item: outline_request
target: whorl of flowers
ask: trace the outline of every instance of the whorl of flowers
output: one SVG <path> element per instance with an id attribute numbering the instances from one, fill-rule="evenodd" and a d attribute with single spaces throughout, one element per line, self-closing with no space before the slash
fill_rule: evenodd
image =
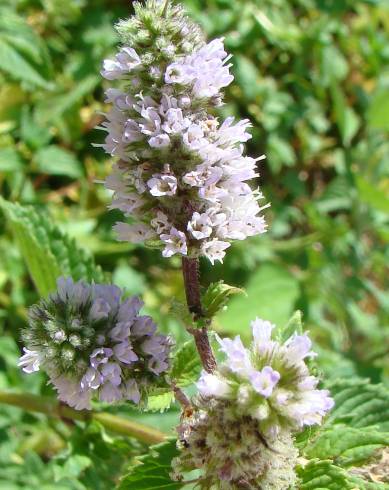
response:
<path id="1" fill-rule="evenodd" d="M 202 469 L 202 476 L 197 487 L 205 490 L 214 489 L 226 490 L 239 489 L 285 490 L 291 488 L 297 478 L 294 470 L 297 460 L 298 452 L 293 443 L 293 439 L 289 431 L 284 431 L 275 439 L 269 442 L 263 437 L 258 429 L 258 420 L 243 414 L 239 417 L 234 406 L 228 401 L 219 401 L 210 399 L 206 405 L 200 403 L 191 415 L 184 416 L 178 429 L 178 445 L 180 449 L 180 456 L 174 459 L 172 464 L 173 468 L 172 478 L 179 481 L 183 479 L 183 474 L 197 469 Z"/>
<path id="2" fill-rule="evenodd" d="M 104 61 L 102 74 L 107 80 L 116 80 L 116 88 L 107 88 L 105 101 L 113 105 L 102 126 L 108 133 L 103 149 L 118 159 L 105 183 L 106 187 L 114 191 L 111 207 L 121 210 L 131 223 L 117 223 L 115 227 L 119 240 L 144 243 L 162 248 L 164 258 L 179 254 L 192 257 L 205 256 L 212 261 L 222 260 L 232 240 L 240 240 L 266 231 L 266 225 L 257 201 L 263 197 L 259 191 L 253 191 L 246 181 L 258 177 L 257 160 L 244 155 L 244 144 L 251 136 L 247 131 L 250 126 L 248 119 L 236 122 L 229 116 L 222 124 L 212 113 L 214 108 L 222 103 L 222 89 L 232 82 L 229 60 L 221 38 L 205 44 L 200 30 L 185 17 L 181 7 L 172 5 L 170 1 L 147 0 L 144 6 L 134 2 L 135 16 L 119 24 L 118 28 L 123 44 L 115 58 Z"/>
<path id="3" fill-rule="evenodd" d="M 295 333 L 283 344 L 271 337 L 274 326 L 270 322 L 257 319 L 251 323 L 254 340 L 250 349 L 245 348 L 239 336 L 234 339 L 217 339 L 227 359 L 219 366 L 218 371 L 212 374 L 203 372 L 197 384 L 200 395 L 204 398 L 213 398 L 233 401 L 237 413 L 249 415 L 258 421 L 258 426 L 265 437 L 275 437 L 282 429 L 289 429 L 294 432 L 302 429 L 303 427 L 321 423 L 322 419 L 332 407 L 334 403 L 327 390 L 317 389 L 319 380 L 311 374 L 305 360 L 314 357 L 315 353 L 311 351 L 312 344 L 307 334 L 299 335 Z"/>
<path id="4" fill-rule="evenodd" d="M 87 284 L 81 281 L 75 283 L 72 279 L 60 278 L 57 282 L 57 291 L 29 309 L 29 328 L 22 332 L 26 347 L 19 363 L 25 372 L 31 373 L 40 369 L 45 370 L 58 393 L 59 399 L 78 409 L 89 409 L 91 400 L 94 395 L 103 402 L 113 402 L 121 400 L 130 400 L 139 405 L 151 385 L 160 383 L 162 373 L 166 372 L 169 366 L 170 341 L 168 337 L 156 334 L 156 326 L 149 316 L 138 316 L 142 303 L 136 296 L 124 300 L 122 290 L 115 285 Z"/>
<path id="5" fill-rule="evenodd" d="M 238 335 L 234 340 L 217 338 L 227 359 L 213 373 L 203 372 L 197 384 L 199 394 L 194 402 L 193 413 L 183 418 L 178 428 L 180 455 L 175 461 L 173 477 L 178 480 L 183 478 L 183 473 L 197 469 L 203 469 L 203 489 L 255 488 L 285 490 L 291 487 L 296 479 L 294 469 L 298 454 L 294 444 L 293 435 L 307 426 L 320 423 L 334 403 L 327 390 L 317 389 L 318 379 L 310 374 L 306 359 L 315 356 L 311 349 L 311 342 L 307 334 L 299 335 L 295 333 L 286 342 L 280 342 L 272 338 L 273 324 L 256 318 L 252 325 L 254 339 L 250 349 L 245 348 Z"/>

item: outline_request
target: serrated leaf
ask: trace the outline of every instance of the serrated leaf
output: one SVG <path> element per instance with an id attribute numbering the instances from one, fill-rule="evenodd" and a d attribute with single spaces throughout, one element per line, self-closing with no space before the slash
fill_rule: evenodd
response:
<path id="1" fill-rule="evenodd" d="M 282 343 L 289 339 L 295 332 L 300 335 L 303 333 L 302 312 L 298 309 L 292 316 L 284 328 L 279 328 L 276 330 L 276 334 L 279 339 Z"/>
<path id="2" fill-rule="evenodd" d="M 170 304 L 170 309 L 172 316 L 179 320 L 184 324 L 187 325 L 191 325 L 193 322 L 193 318 L 188 309 L 188 306 L 175 298 L 173 298 Z"/>
<path id="3" fill-rule="evenodd" d="M 155 388 L 149 395 L 147 401 L 147 410 L 154 412 L 162 412 L 170 408 L 171 404 L 173 403 L 175 398 L 174 394 L 172 390 L 168 388 Z"/>
<path id="4" fill-rule="evenodd" d="M 369 429 L 359 429 L 348 427 L 334 427 L 321 432 L 315 440 L 305 448 L 304 455 L 310 459 L 316 458 L 323 459 L 335 459 L 336 463 L 343 467 L 362 463 L 368 459 L 380 448 L 389 444 L 389 433 L 380 432 Z"/>
<path id="5" fill-rule="evenodd" d="M 169 490 L 178 489 L 183 487 L 182 483 L 171 481 L 170 474 L 172 470 L 171 465 L 172 459 L 178 456 L 178 452 L 175 441 L 173 440 L 151 447 L 149 453 L 140 457 L 136 458 L 135 463 L 129 474 L 123 477 L 116 490 L 153 490 L 162 489 Z"/>
<path id="6" fill-rule="evenodd" d="M 24 18 L 13 10 L 10 9 L 3 5 L 0 6 L 0 28 L 1 36 L 9 42 L 9 43 L 17 48 L 19 52 L 38 65 L 43 65 L 43 68 L 47 69 L 50 62 L 47 47 L 44 41 Z"/>
<path id="7" fill-rule="evenodd" d="M 60 117 L 66 112 L 72 108 L 82 100 L 88 94 L 92 93 L 99 81 L 99 77 L 95 75 L 90 75 L 75 85 L 73 88 L 66 90 L 66 93 L 55 95 L 39 102 L 36 106 L 36 110 L 35 114 L 38 122 L 43 126 L 52 121 L 56 121 Z"/>
<path id="8" fill-rule="evenodd" d="M 84 250 L 77 247 L 75 240 L 71 239 L 52 223 L 47 215 L 30 206 L 24 207 L 18 204 L 10 203 L 0 197 L 0 207 L 4 212 L 15 238 L 16 243 L 27 265 L 30 274 L 41 296 L 45 296 L 56 288 L 56 281 L 59 276 L 71 276 L 75 280 L 83 279 L 87 281 L 104 282 L 104 275 L 100 267 L 96 266 L 92 257 Z"/>
<path id="9" fill-rule="evenodd" d="M 82 177 L 82 171 L 80 162 L 75 157 L 73 153 L 56 145 L 50 145 L 40 149 L 35 155 L 34 159 L 40 172 L 50 175 L 62 175 L 74 178 L 78 178 Z"/>
<path id="10" fill-rule="evenodd" d="M 194 341 L 190 340 L 182 345 L 175 354 L 173 360 L 173 364 L 170 376 L 173 381 L 177 386 L 182 387 L 188 386 L 196 381 L 200 375 L 201 367 L 200 359 Z"/>
<path id="11" fill-rule="evenodd" d="M 222 281 L 218 281 L 220 282 L 210 284 L 202 298 L 202 301 L 205 312 L 205 317 L 211 318 L 214 316 L 225 307 L 230 297 L 237 294 L 244 293 L 242 289 L 226 284 Z"/>
<path id="12" fill-rule="evenodd" d="M 389 432 L 389 389 L 383 385 L 379 384 L 371 384 L 368 380 L 358 379 L 347 379 L 343 380 L 338 380 L 327 385 L 335 402 L 335 406 L 330 413 L 326 425 L 329 426 L 337 422 L 345 422 L 348 426 L 357 428 L 374 427 L 374 429 L 384 432 Z"/>
<path id="13" fill-rule="evenodd" d="M 300 490 L 356 490 L 355 485 L 351 480 L 345 470 L 335 465 L 330 461 L 312 460 L 306 466 L 298 468 L 298 475 L 301 480 L 299 487 Z"/>

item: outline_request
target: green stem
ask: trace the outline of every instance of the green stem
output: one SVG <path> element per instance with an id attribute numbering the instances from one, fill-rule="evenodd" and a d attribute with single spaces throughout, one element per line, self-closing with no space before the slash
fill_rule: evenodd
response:
<path id="1" fill-rule="evenodd" d="M 24 393 L 24 394 L 0 391 L 0 403 L 16 406 L 28 411 L 43 413 L 49 416 L 64 419 L 83 421 L 97 421 L 107 429 L 118 434 L 135 438 L 140 441 L 146 444 L 155 444 L 163 442 L 168 435 L 158 430 L 109 413 L 90 411 L 78 411 L 59 403 L 55 400 L 50 398 Z"/>

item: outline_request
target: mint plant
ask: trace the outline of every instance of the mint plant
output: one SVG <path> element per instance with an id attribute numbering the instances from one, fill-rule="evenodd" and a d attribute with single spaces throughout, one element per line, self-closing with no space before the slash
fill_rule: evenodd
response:
<path id="1" fill-rule="evenodd" d="M 94 267 L 93 261 L 64 240 L 67 257 L 77 258 L 71 264 L 88 265 L 87 274 L 56 264 L 52 236 L 61 237 L 46 221 L 9 203 L 1 202 L 25 254 L 30 237 L 42 260 L 45 246 L 59 273 L 55 291 L 52 274 L 45 283 L 37 262 L 31 261 L 31 275 L 46 294 L 38 304 L 29 309 L 29 327 L 22 332 L 25 349 L 18 365 L 29 374 L 43 369 L 58 392 L 59 400 L 73 409 L 56 408 L 57 416 L 87 421 L 97 419 L 108 429 L 132 436 L 146 443 L 161 442 L 147 453 L 131 461 L 129 472 L 118 482 L 118 489 L 154 488 L 247 489 L 276 490 L 334 488 L 388 489 L 384 474 L 378 481 L 369 481 L 367 465 L 375 468 L 389 441 L 388 392 L 384 387 L 374 387 L 362 380 L 324 380 L 309 335 L 303 331 L 299 313 L 286 325 L 277 327 L 257 317 L 252 323 L 253 342 L 247 348 L 238 335 L 234 340 L 214 335 L 214 316 L 227 305 L 229 296 L 237 291 L 222 282 L 212 283 L 205 292 L 200 281 L 199 260 L 204 257 L 212 263 L 222 262 L 232 242 L 267 232 L 261 191 L 252 189 L 251 180 L 258 177 L 258 158 L 245 157 L 244 144 L 250 139 L 248 119 L 236 122 L 230 116 L 221 122 L 216 112 L 223 103 L 222 89 L 231 84 L 230 61 L 221 37 L 206 44 L 202 30 L 185 15 L 181 7 L 168 0 L 150 0 L 134 3 L 135 15 L 116 26 L 122 43 L 116 56 L 103 62 L 102 76 L 109 81 L 105 101 L 112 105 L 100 127 L 108 133 L 102 148 L 117 161 L 103 184 L 114 193 L 109 207 L 123 212 L 124 220 L 113 227 L 120 242 L 143 243 L 167 259 L 177 254 L 181 259 L 186 305 L 177 304 L 170 310 L 194 340 L 175 349 L 173 337 L 158 332 L 152 317 L 140 314 L 141 300 L 102 280 L 102 272 Z M 182 411 L 174 440 L 165 439 L 163 432 L 154 432 L 95 411 L 96 400 L 109 404 L 128 403 L 140 410 L 148 410 L 162 393 L 156 408 L 165 409 L 164 396 L 174 396 Z M 45 412 L 50 410 L 33 398 L 8 397 L 8 403 Z M 28 225 L 29 221 L 39 223 L 44 232 Z M 219 343 L 221 354 L 215 354 L 214 344 Z"/>

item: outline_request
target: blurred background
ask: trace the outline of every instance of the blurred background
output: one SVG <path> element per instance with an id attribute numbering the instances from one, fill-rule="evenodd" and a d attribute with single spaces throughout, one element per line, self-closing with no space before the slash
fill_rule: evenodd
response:
<path id="1" fill-rule="evenodd" d="M 372 381 L 388 383 L 389 355 L 389 3 L 384 0 L 182 0 L 191 16 L 203 26 L 210 38 L 225 36 L 228 50 L 233 53 L 235 82 L 227 92 L 221 114 L 251 119 L 254 127 L 248 151 L 253 157 L 265 153 L 268 159 L 262 163 L 260 185 L 271 207 L 266 213 L 270 231 L 264 236 L 233 244 L 222 267 L 202 263 L 203 285 L 222 278 L 229 284 L 246 288 L 247 295 L 234 296 L 228 309 L 218 316 L 215 328 L 225 334 L 250 336 L 249 321 L 258 316 L 283 325 L 298 308 L 321 356 L 321 367 L 328 377 L 370 377 Z M 23 376 L 16 366 L 20 350 L 20 329 L 26 325 L 26 309 L 40 297 L 23 260 L 28 247 L 41 246 L 54 237 L 51 253 L 61 257 L 64 236 L 76 246 L 87 250 L 116 284 L 144 297 L 147 311 L 157 317 L 163 329 L 175 333 L 179 343 L 185 339 L 181 326 L 168 315 L 172 297 L 183 297 L 179 260 L 163 260 L 158 252 L 115 241 L 110 228 L 120 215 L 107 211 L 108 193 L 93 181 L 106 177 L 112 162 L 91 143 L 100 143 L 105 135 L 93 128 L 101 121 L 103 86 L 99 72 L 102 59 L 113 54 L 117 40 L 112 24 L 131 13 L 131 2 L 115 0 L 0 0 L 0 191 L 5 200 L 33 206 L 54 225 L 48 232 L 37 217 L 32 241 L 23 244 L 15 238 L 23 225 L 23 207 L 12 215 L 4 201 L 0 201 L 0 390 L 52 394 L 43 375 Z M 81 429 L 0 404 L 0 490 L 107 489 L 127 457 L 141 449 L 137 443 L 107 434 L 92 423 L 84 433 Z M 130 415 L 169 431 L 178 417 L 174 407 L 166 414 Z M 122 407 L 115 411 L 130 414 L 130 409 Z M 45 254 L 35 267 L 44 266 Z"/>

